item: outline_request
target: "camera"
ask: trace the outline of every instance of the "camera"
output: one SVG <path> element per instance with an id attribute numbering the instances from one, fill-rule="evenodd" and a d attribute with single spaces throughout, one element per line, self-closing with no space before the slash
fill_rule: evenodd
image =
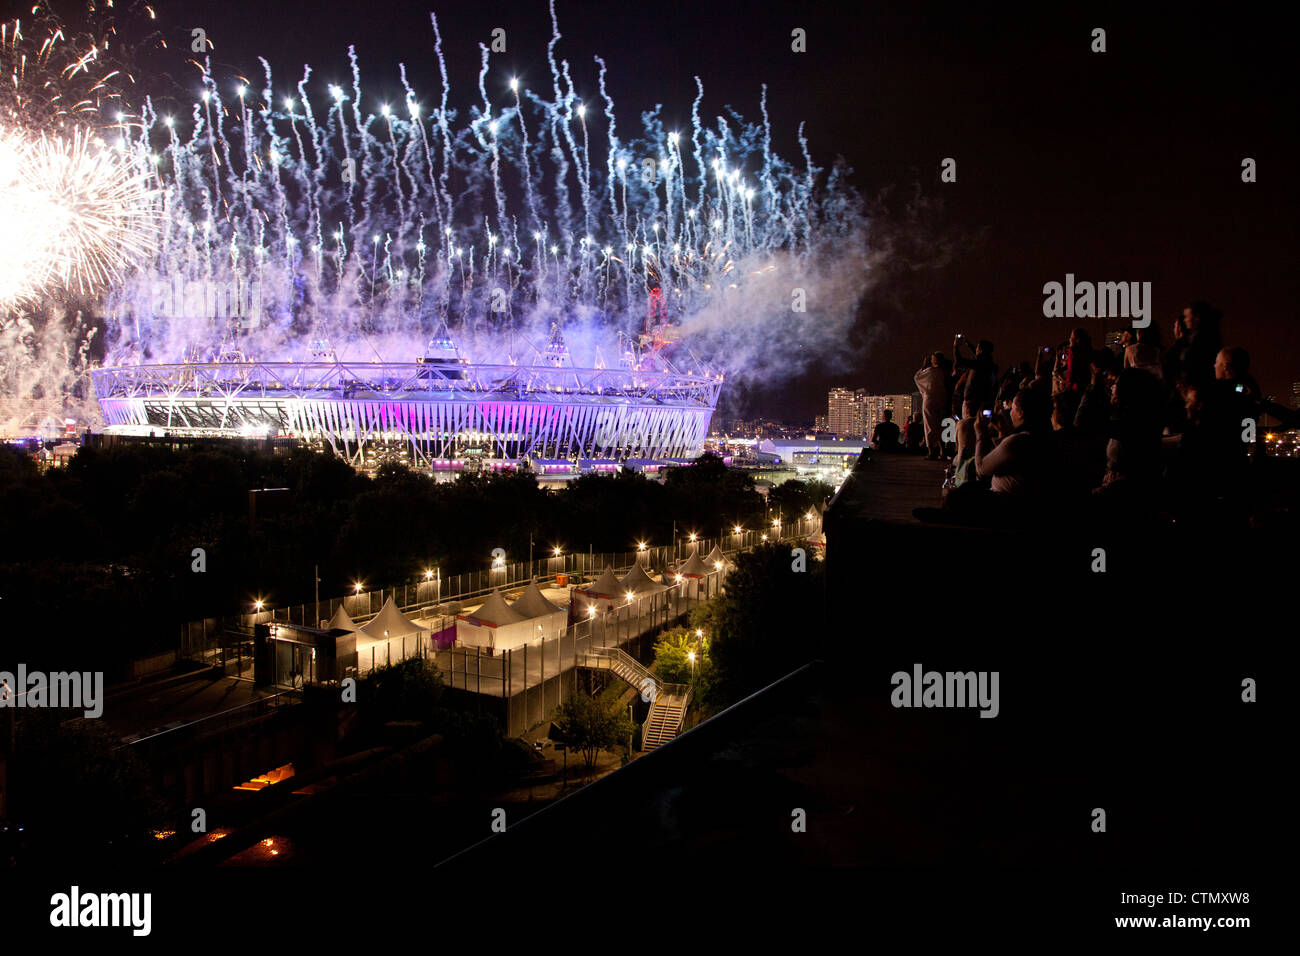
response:
<path id="1" fill-rule="evenodd" d="M 985 418 L 991 418 L 992 414 L 992 411 L 988 409 L 984 409 L 982 413 Z"/>

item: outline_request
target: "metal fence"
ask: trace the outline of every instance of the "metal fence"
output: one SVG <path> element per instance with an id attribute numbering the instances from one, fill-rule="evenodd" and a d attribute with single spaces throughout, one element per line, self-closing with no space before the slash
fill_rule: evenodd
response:
<path id="1" fill-rule="evenodd" d="M 540 554 L 531 561 L 520 561 L 444 577 L 438 569 L 430 569 L 424 580 L 388 588 L 367 590 L 362 582 L 353 594 L 308 603 L 249 611 L 232 618 L 195 621 L 183 625 L 179 657 L 214 663 L 221 657 L 222 631 L 250 631 L 255 624 L 281 623 L 320 627 L 342 606 L 355 623 L 363 624 L 378 613 L 389 598 L 408 616 L 447 613 L 449 605 L 470 603 L 484 598 L 493 590 L 523 586 L 533 579 L 546 580 L 567 574 L 570 584 L 583 584 L 598 576 L 606 566 L 625 572 L 636 562 L 649 569 L 660 570 L 678 565 L 696 548 L 702 559 L 716 546 L 729 556 L 771 540 L 785 541 L 806 537 L 816 526 L 817 518 L 804 518 L 764 530 L 750 530 L 715 538 L 680 536 L 676 544 L 610 553 L 578 552 L 558 555 Z"/>
<path id="2" fill-rule="evenodd" d="M 502 565 L 498 569 L 429 580 L 395 588 L 366 591 L 313 604 L 266 609 L 223 622 L 213 619 L 188 623 L 183 632 L 181 657 L 214 661 L 227 659 L 229 648 L 251 638 L 254 624 L 280 622 L 319 627 L 341 606 L 358 625 L 377 615 L 390 596 L 402 612 L 413 618 L 440 618 L 432 628 L 358 647 L 354 673 L 359 676 L 415 656 L 435 662 L 448 688 L 485 697 L 500 714 L 507 736 L 516 736 L 539 722 L 577 690 L 577 669 L 589 651 L 620 647 L 657 628 L 679 621 L 694 607 L 717 596 L 726 575 L 725 568 L 717 568 L 701 577 L 672 580 L 664 591 L 633 598 L 597 617 L 574 622 L 557 638 L 540 640 L 497 653 L 479 646 L 438 647 L 433 635 L 454 622 L 453 606 L 477 604 L 495 589 L 522 586 L 535 577 L 560 581 L 564 574 L 575 587 L 597 577 L 607 566 L 621 572 L 638 563 L 648 569 L 661 570 L 681 564 L 695 547 L 703 557 L 717 544 L 728 557 L 769 540 L 796 540 L 813 531 L 812 521 L 804 519 L 772 532 L 746 531 L 719 539 L 704 539 L 617 553 L 580 553 L 547 557 L 538 561 Z"/>

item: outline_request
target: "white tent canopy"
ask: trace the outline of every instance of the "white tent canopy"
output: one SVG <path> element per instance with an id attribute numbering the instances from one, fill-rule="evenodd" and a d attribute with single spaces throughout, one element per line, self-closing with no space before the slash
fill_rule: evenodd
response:
<path id="1" fill-rule="evenodd" d="M 548 601 L 534 579 L 527 587 L 517 600 L 509 608 L 526 618 L 533 618 L 558 613 L 567 615 L 567 611 Z"/>
<path id="2" fill-rule="evenodd" d="M 498 590 L 493 590 L 481 607 L 471 612 L 458 615 L 456 625 L 456 641 L 461 644 L 488 648 L 494 651 L 502 651 L 529 643 L 549 634 L 537 631 L 537 622 L 529 619 L 507 603 Z"/>
<path id="3" fill-rule="evenodd" d="M 618 582 L 624 594 L 629 591 L 639 596 L 665 591 L 665 586 L 652 580 L 642 567 L 638 563 Z"/>
<path id="4" fill-rule="evenodd" d="M 392 597 L 390 596 L 375 619 L 360 627 L 360 631 L 373 640 L 381 640 L 395 638 L 421 631 L 421 626 L 408 619 L 398 610 Z"/>
<path id="5" fill-rule="evenodd" d="M 684 576 L 697 577 L 704 576 L 716 569 L 708 565 L 700 558 L 696 549 L 693 548 L 688 558 L 681 566 L 676 569 L 676 573 Z"/>
<path id="6" fill-rule="evenodd" d="M 326 625 L 326 630 L 339 629 L 354 632 L 359 630 L 346 611 L 342 603 L 341 603 Z"/>
<path id="7" fill-rule="evenodd" d="M 725 565 L 726 561 L 725 556 L 719 547 L 716 545 L 704 560 L 708 568 L 716 570 L 719 564 Z"/>
<path id="8" fill-rule="evenodd" d="M 511 607 L 497 590 L 493 590 L 483 604 L 474 611 L 459 615 L 457 619 L 470 621 L 475 624 L 499 627 L 519 623 L 526 620 L 525 616 Z"/>
<path id="9" fill-rule="evenodd" d="M 596 580 L 581 590 L 594 597 L 616 598 L 623 594 L 627 589 L 623 587 L 615 576 L 611 567 L 607 565 L 603 572 Z"/>
<path id="10" fill-rule="evenodd" d="M 520 597 L 511 605 L 510 609 L 524 616 L 532 629 L 531 640 L 540 637 L 550 640 L 562 635 L 568 624 L 568 609 L 554 604 L 545 597 L 537 583 L 533 580 Z"/>

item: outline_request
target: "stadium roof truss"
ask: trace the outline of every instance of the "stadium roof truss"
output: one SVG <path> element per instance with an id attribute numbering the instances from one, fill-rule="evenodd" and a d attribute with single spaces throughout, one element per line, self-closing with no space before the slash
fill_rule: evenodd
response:
<path id="1" fill-rule="evenodd" d="M 369 444 L 409 442 L 413 460 L 430 464 L 471 447 L 491 448 L 487 457 L 686 457 L 699 452 L 722 387 L 722 377 L 667 371 L 534 366 L 330 361 L 326 362 L 234 363 L 120 366 L 101 368 L 91 373 L 107 424 L 230 434 L 271 433 L 324 441 L 348 461 L 359 462 Z"/>

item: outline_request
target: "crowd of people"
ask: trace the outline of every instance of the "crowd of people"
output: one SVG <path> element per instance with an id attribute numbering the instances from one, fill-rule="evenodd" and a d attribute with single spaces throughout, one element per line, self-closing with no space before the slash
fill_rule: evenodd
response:
<path id="1" fill-rule="evenodd" d="M 1223 344 L 1221 312 L 1199 300 L 1184 308 L 1173 326 L 1171 343 L 1164 345 L 1156 325 L 1124 332 L 1119 351 L 1094 346 L 1086 329 L 1074 329 L 1066 343 L 1041 348 L 1033 361 L 1022 361 L 999 373 L 992 342 L 956 336 L 952 357 L 934 351 L 914 376 L 924 406 L 916 421 L 909 421 L 900 443 L 894 426 L 894 443 L 925 452 L 929 459 L 948 463 L 942 509 L 917 509 L 918 518 L 951 522 L 1008 525 L 1037 519 L 1047 505 L 1055 514 L 1073 502 L 1082 514 L 1101 512 L 1124 521 L 1179 520 L 1236 524 L 1249 520 L 1248 467 L 1256 422 L 1265 411 L 1287 420 L 1293 412 L 1265 400 L 1250 373 L 1250 356 L 1244 349 Z"/>

